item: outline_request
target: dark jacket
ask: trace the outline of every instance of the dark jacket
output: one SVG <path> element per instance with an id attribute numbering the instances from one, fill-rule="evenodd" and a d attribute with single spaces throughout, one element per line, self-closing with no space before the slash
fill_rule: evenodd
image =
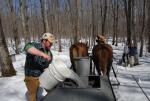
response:
<path id="1" fill-rule="evenodd" d="M 25 75 L 32 76 L 40 76 L 42 72 L 43 72 L 45 68 L 49 68 L 48 67 L 51 62 L 52 61 L 48 61 L 42 57 L 41 56 L 33 55 L 29 53 L 26 54 L 25 70 Z M 46 50 L 43 48 L 41 43 L 31 42 L 33 43 L 30 43 L 26 44 L 24 49 L 26 52 L 29 48 L 34 47 L 47 54 L 51 56 L 52 57 L 53 57 L 51 52 L 50 50 Z"/>
<path id="2" fill-rule="evenodd" d="M 134 55 L 138 54 L 137 49 L 137 47 L 129 47 L 129 56 L 136 56 Z"/>

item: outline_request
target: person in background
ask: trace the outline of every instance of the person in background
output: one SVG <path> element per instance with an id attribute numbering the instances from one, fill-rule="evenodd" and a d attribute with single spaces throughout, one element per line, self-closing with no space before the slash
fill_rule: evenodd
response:
<path id="1" fill-rule="evenodd" d="M 97 35 L 96 38 L 97 38 L 96 41 L 98 44 L 107 44 L 106 39 L 107 38 L 101 35 Z"/>
<path id="2" fill-rule="evenodd" d="M 130 45 L 129 46 L 129 57 L 133 57 L 134 63 L 133 64 L 134 66 L 139 64 L 138 57 L 138 55 L 137 46 L 136 46 L 132 44 Z"/>
<path id="3" fill-rule="evenodd" d="M 37 93 L 39 86 L 39 77 L 46 68 L 48 68 L 49 65 L 52 61 L 53 57 L 51 52 L 50 49 L 55 40 L 54 35 L 50 33 L 44 33 L 42 37 L 41 42 L 37 43 L 39 42 L 31 42 L 26 44 L 24 48 L 25 52 L 26 50 L 26 54 L 25 69 L 24 67 L 25 71 L 25 77 L 24 81 L 26 85 L 28 92 L 29 96 L 28 101 L 37 101 Z"/>
<path id="4" fill-rule="evenodd" d="M 125 63 L 126 67 L 128 65 L 128 61 L 129 57 L 128 59 L 129 51 L 128 44 L 127 42 L 124 46 L 124 48 L 122 58 L 122 62 Z"/>

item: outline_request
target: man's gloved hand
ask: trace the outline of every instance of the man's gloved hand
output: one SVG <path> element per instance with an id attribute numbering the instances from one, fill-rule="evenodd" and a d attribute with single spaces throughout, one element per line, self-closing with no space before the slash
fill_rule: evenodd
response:
<path id="1" fill-rule="evenodd" d="M 48 61 L 51 61 L 52 58 L 50 58 L 52 57 L 48 55 L 43 53 L 42 57 Z"/>

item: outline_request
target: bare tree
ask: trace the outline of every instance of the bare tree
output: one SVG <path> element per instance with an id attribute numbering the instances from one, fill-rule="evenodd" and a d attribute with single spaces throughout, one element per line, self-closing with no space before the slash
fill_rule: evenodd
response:
<path id="1" fill-rule="evenodd" d="M 79 0 L 75 0 L 74 7 L 73 12 L 74 10 L 74 16 L 73 14 L 74 18 L 74 25 L 72 26 L 74 26 L 73 30 L 74 34 L 74 42 L 80 41 L 79 40 L 80 33 L 79 28 L 79 8 L 80 4 Z"/>
<path id="2" fill-rule="evenodd" d="M 96 13 L 96 4 L 95 0 L 91 0 L 91 4 L 92 18 L 92 26 L 91 24 L 92 28 L 92 37 L 91 35 L 93 42 L 91 42 L 95 44 L 96 33 L 97 35 L 98 33 L 98 27 Z"/>
<path id="3" fill-rule="evenodd" d="M 40 0 L 41 8 L 41 12 L 43 21 L 44 29 L 44 33 L 47 32 L 49 32 L 49 29 L 48 22 L 46 8 L 47 10 L 46 4 L 46 0 Z"/>
<path id="4" fill-rule="evenodd" d="M 11 76 L 16 75 L 16 72 L 13 66 L 11 58 L 9 56 L 8 48 L 7 47 L 4 34 L 1 20 L 1 14 L 0 17 L 0 37 L 1 35 L 0 40 L 0 51 L 1 49 L 0 55 L 0 59 L 1 63 L 0 61 L 1 65 L 0 63 L 1 66 L 2 76 Z"/>
<path id="5" fill-rule="evenodd" d="M 59 0 L 54 0 L 56 1 L 57 9 L 57 20 L 58 18 L 57 23 L 57 31 L 59 36 L 58 37 L 58 51 L 61 52 L 62 52 L 61 39 L 61 33 L 60 28 L 61 30 L 60 26 L 61 28 L 60 24 L 60 20 L 61 22 L 60 17 L 60 5 Z"/>
<path id="6" fill-rule="evenodd" d="M 102 15 L 102 35 L 105 35 L 105 27 L 107 14 L 107 0 L 104 0 L 104 7 Z"/>
<path id="7" fill-rule="evenodd" d="M 124 6 L 126 17 L 126 21 L 127 25 L 126 23 L 127 33 L 127 41 L 129 45 L 131 42 L 131 4 L 132 0 L 123 0 L 124 2 Z"/>
<path id="8" fill-rule="evenodd" d="M 25 41 L 26 43 L 30 41 L 30 36 L 28 35 L 30 35 L 28 23 L 27 9 L 27 7 L 26 0 L 19 0 L 20 4 L 20 9 L 22 24 L 23 32 L 25 37 Z"/>
<path id="9" fill-rule="evenodd" d="M 148 11 L 147 17 L 148 15 L 147 22 L 147 29 L 148 41 L 148 51 L 150 54 L 150 0 L 147 0 L 147 13 Z"/>
<path id="10" fill-rule="evenodd" d="M 143 11 L 142 18 L 142 26 L 141 24 L 142 27 L 140 35 L 140 40 L 141 44 L 140 48 L 140 52 L 139 56 L 142 57 L 143 55 L 143 50 L 144 40 L 144 36 L 143 36 L 145 28 L 145 6 L 146 0 L 143 0 L 143 6 L 142 13 Z"/>
<path id="11" fill-rule="evenodd" d="M 16 15 L 14 9 L 13 5 L 12 0 L 7 0 L 7 2 L 10 14 L 11 14 L 11 21 L 10 19 L 11 22 L 12 30 L 14 38 L 15 44 L 15 50 L 16 54 L 19 54 L 19 44 L 20 42 L 18 34 L 17 21 Z"/>
<path id="12" fill-rule="evenodd" d="M 137 19 L 136 14 L 137 13 L 136 10 L 135 0 L 132 0 L 131 5 L 131 30 L 132 36 L 131 36 L 133 41 L 133 45 L 137 47 L 137 40 L 138 34 L 136 32 L 136 23 Z"/>
<path id="13" fill-rule="evenodd" d="M 67 0 L 68 5 L 69 9 L 69 13 L 71 25 L 72 32 L 73 34 L 71 40 L 72 38 L 71 42 L 72 44 L 72 40 L 74 44 L 75 42 L 79 41 L 79 37 L 80 33 L 79 28 L 79 8 L 78 8 L 80 3 L 79 0 Z"/>
<path id="14" fill-rule="evenodd" d="M 141 20 L 147 19 L 147 15 L 143 16 L 142 15 L 143 12 L 137 9 L 141 9 L 142 5 L 138 5 L 142 4 L 146 1 L 142 0 L 33 0 L 19 0 L 19 1 L 15 1 L 15 5 L 19 2 L 20 2 L 20 7 L 21 21 L 17 19 L 16 26 L 18 23 L 18 31 L 19 35 L 23 31 L 25 38 L 29 40 L 31 35 L 35 37 L 39 36 L 42 32 L 46 32 L 51 31 L 49 32 L 55 33 L 56 38 L 58 38 L 59 46 L 59 51 L 61 51 L 61 39 L 65 37 L 66 38 L 70 38 L 71 42 L 71 43 L 76 42 L 82 37 L 86 40 L 88 39 L 91 46 L 93 45 L 95 39 L 94 39 L 97 33 L 98 34 L 107 35 L 108 37 L 113 36 L 113 44 L 117 46 L 117 41 L 121 41 L 125 42 L 126 37 L 129 44 L 133 38 L 135 40 L 137 41 L 133 43 L 137 43 L 140 39 L 142 46 L 142 42 L 144 44 L 145 37 L 141 36 L 143 34 L 141 33 L 146 33 L 146 30 L 147 24 L 145 24 L 145 30 Z M 17 5 L 14 9 L 16 15 L 10 19 L 11 14 L 9 13 L 8 9 L 6 9 L 6 13 L 2 15 L 3 21 L 4 19 L 3 25 L 3 29 L 5 33 L 6 37 L 11 37 L 7 35 L 13 31 L 9 30 L 14 28 L 13 27 L 10 22 L 14 21 L 14 18 L 20 18 L 19 17 L 19 12 L 15 9 L 19 6 Z M 1 0 L 0 3 L 0 7 L 2 8 L 8 8 L 7 7 L 5 3 L 6 1 L 5 0 Z M 141 2 L 139 4 L 137 2 Z M 137 16 L 137 14 L 139 15 L 141 16 Z M 137 34 L 137 32 L 139 33 L 141 34 Z M 11 1 L 13 0 L 8 0 Z"/>
<path id="15" fill-rule="evenodd" d="M 113 19 L 114 17 L 113 24 L 113 36 L 112 45 L 114 45 L 114 43 L 117 47 L 118 41 L 118 11 L 119 7 L 118 0 L 114 0 L 113 2 L 112 0 L 112 5 Z"/>

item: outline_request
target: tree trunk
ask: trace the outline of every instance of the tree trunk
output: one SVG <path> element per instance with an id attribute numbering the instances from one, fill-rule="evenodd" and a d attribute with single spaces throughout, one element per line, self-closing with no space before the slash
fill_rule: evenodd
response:
<path id="1" fill-rule="evenodd" d="M 52 0 L 51 2 L 49 0 L 48 5 L 48 13 L 49 11 L 47 18 L 48 19 L 49 18 L 50 19 L 49 24 L 50 29 L 48 30 L 52 33 L 54 33 L 54 20 L 55 16 L 54 13 L 55 7 L 54 9 L 52 2 L 51 4 Z"/>
<path id="2" fill-rule="evenodd" d="M 113 36 L 112 45 L 113 45 L 117 46 L 118 44 L 118 11 L 119 5 L 118 4 L 118 0 L 115 0 L 113 5 L 113 1 L 112 4 L 113 18 L 114 19 L 113 24 Z"/>
<path id="3" fill-rule="evenodd" d="M 124 5 L 126 17 L 126 19 L 127 25 L 126 23 L 127 29 L 127 43 L 130 44 L 131 44 L 131 4 L 132 0 L 122 0 L 124 1 Z"/>
<path id="4" fill-rule="evenodd" d="M 45 2 L 47 1 L 43 0 L 40 0 L 41 6 L 41 11 L 42 17 L 44 28 L 44 33 L 47 32 L 49 32 L 49 29 L 47 16 L 46 7 L 46 3 Z"/>
<path id="5" fill-rule="evenodd" d="M 131 19 L 131 25 L 132 33 L 133 37 L 132 35 L 133 43 L 131 43 L 135 46 L 133 47 L 138 47 L 137 44 L 137 35 L 135 31 L 136 19 L 136 15 L 135 8 L 136 10 L 135 6 L 135 2 L 136 1 L 132 0 L 131 5 L 132 10 L 131 13 L 132 14 Z M 138 54 L 134 56 L 134 59 L 135 63 L 133 64 L 139 64 L 138 53 L 136 53 Z M 138 50 L 138 49 L 137 48 L 137 50 Z"/>
<path id="6" fill-rule="evenodd" d="M 91 4 L 92 8 L 91 7 L 92 11 L 92 42 L 91 40 L 92 44 L 91 43 L 92 46 L 96 44 L 95 43 L 96 34 L 98 34 L 97 22 L 96 15 L 96 10 L 95 5 L 96 7 L 95 2 L 94 0 L 91 0 Z"/>
<path id="7" fill-rule="evenodd" d="M 105 35 L 105 27 L 107 14 L 107 0 L 103 0 L 105 1 L 104 7 L 105 5 L 104 10 L 102 17 L 102 35 Z"/>
<path id="8" fill-rule="evenodd" d="M 18 35 L 17 21 L 17 20 L 16 16 L 12 2 L 12 0 L 7 0 L 8 2 L 7 1 L 8 5 L 9 11 L 11 15 L 12 20 L 11 21 L 12 30 L 14 38 L 15 44 L 15 53 L 18 54 L 19 54 L 19 43 L 20 43 Z"/>
<path id="9" fill-rule="evenodd" d="M 142 23 L 142 29 L 140 35 L 140 40 L 141 44 L 140 48 L 140 52 L 139 56 L 142 57 L 143 55 L 143 49 L 144 41 L 143 37 L 144 39 L 143 35 L 145 27 L 145 4 L 146 0 L 143 0 L 143 10 L 142 8 L 143 12 Z M 144 35 L 145 35 L 145 34 L 144 33 Z"/>
<path id="10" fill-rule="evenodd" d="M 150 54 L 150 0 L 147 0 L 147 10 L 148 14 L 147 17 L 148 15 L 147 22 L 147 29 L 148 41 L 148 51 Z"/>
<path id="11" fill-rule="evenodd" d="M 30 34 L 29 29 L 28 22 L 27 9 L 26 0 L 19 0 L 20 4 L 20 9 L 22 24 L 23 31 L 25 38 L 25 43 L 29 42 L 30 40 L 30 35 L 29 37 Z"/>
<path id="12" fill-rule="evenodd" d="M 0 50 L 1 50 L 0 54 L 0 58 L 1 64 L 0 63 L 1 66 L 2 76 L 11 76 L 16 75 L 16 72 L 13 66 L 12 61 L 9 55 L 8 49 L 6 43 L 4 34 L 1 20 L 1 14 L 0 17 L 0 37 L 1 35 L 0 40 Z"/>
<path id="13" fill-rule="evenodd" d="M 56 9 L 57 15 L 57 29 L 59 37 L 58 38 L 58 51 L 61 52 L 62 52 L 61 39 L 60 25 L 60 5 L 59 0 L 56 0 L 57 10 Z"/>
<path id="14" fill-rule="evenodd" d="M 132 0 L 131 4 L 132 3 L 131 9 L 132 7 L 132 10 L 131 15 L 132 13 L 131 20 L 131 25 L 132 33 L 133 45 L 137 47 L 137 33 L 135 32 L 136 20 L 136 12 L 135 8 L 136 10 L 135 6 L 135 2 L 136 1 Z"/>
<path id="15" fill-rule="evenodd" d="M 75 1 L 74 14 L 73 15 L 75 19 L 74 24 L 73 33 L 74 31 L 74 43 L 78 42 L 79 40 L 80 31 L 79 30 L 79 0 L 77 0 Z"/>

